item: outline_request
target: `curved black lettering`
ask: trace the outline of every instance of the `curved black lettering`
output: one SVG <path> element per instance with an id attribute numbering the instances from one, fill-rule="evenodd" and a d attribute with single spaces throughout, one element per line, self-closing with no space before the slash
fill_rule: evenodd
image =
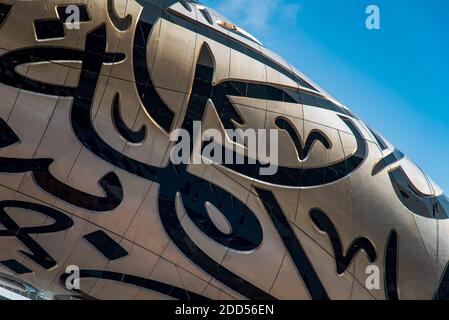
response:
<path id="1" fill-rule="evenodd" d="M 88 33 L 86 40 L 86 50 L 84 54 L 81 77 L 80 76 L 79 85 L 75 92 L 71 115 L 71 121 L 74 132 L 80 142 L 90 151 L 105 161 L 110 163 L 132 174 L 154 181 L 158 172 L 158 168 L 149 165 L 129 158 L 113 148 L 102 139 L 96 131 L 91 119 L 91 110 L 95 93 L 96 86 L 102 66 L 105 61 L 100 58 L 105 54 L 106 46 L 106 27 L 103 25 Z"/>
<path id="2" fill-rule="evenodd" d="M 20 142 L 20 139 L 4 120 L 0 117 L 0 149 L 8 147 L 17 143 Z"/>
<path id="3" fill-rule="evenodd" d="M 304 250 L 295 234 L 290 224 L 286 218 L 276 199 L 271 191 L 260 189 L 256 189 L 265 208 L 282 239 L 295 265 L 297 270 L 301 277 L 313 300 L 329 300 L 329 297 L 325 289 Z"/>
<path id="4" fill-rule="evenodd" d="M 64 201 L 81 208 L 94 211 L 111 211 L 121 204 L 123 197 L 123 191 L 122 186 L 116 174 L 112 172 L 100 179 L 99 184 L 105 193 L 104 197 L 95 196 L 78 190 L 65 184 L 57 179 L 49 172 L 49 167 L 55 161 L 51 159 L 24 159 L 6 158 L 0 157 L 0 172 L 9 173 L 15 173 L 32 172 L 33 177 L 37 185 L 50 194 Z"/>
<path id="5" fill-rule="evenodd" d="M 117 130 L 123 138 L 131 143 L 137 144 L 142 143 L 145 137 L 146 133 L 146 126 L 144 125 L 137 131 L 133 131 L 125 124 L 121 115 L 120 108 L 120 94 L 116 93 L 114 97 L 112 111 L 112 116 L 113 122 Z"/>
<path id="6" fill-rule="evenodd" d="M 157 178 L 161 181 L 158 200 L 160 217 L 165 230 L 178 248 L 192 261 L 205 271 L 232 289 L 250 299 L 265 300 L 275 299 L 270 295 L 219 264 L 200 249 L 184 230 L 178 218 L 176 211 L 176 196 L 180 194 L 183 206 L 190 218 L 201 231 L 220 244 L 243 252 L 253 250 L 261 244 L 263 236 L 260 222 L 245 204 L 218 186 L 188 173 L 186 165 L 171 166 L 161 171 Z M 207 97 L 201 89 L 209 86 L 212 81 L 213 71 L 213 61 L 210 50 L 204 45 L 200 54 L 202 64 L 198 63 L 195 72 L 195 77 L 190 100 L 182 127 L 193 136 L 193 121 L 203 116 L 197 112 L 204 112 Z M 232 230 L 231 234 L 224 234 L 216 228 L 208 216 L 205 206 L 206 202 L 212 203 L 230 222 Z M 178 179 L 173 179 L 174 175 Z"/>
<path id="7" fill-rule="evenodd" d="M 5 74 L 0 81 L 21 88 L 24 80 L 27 90 L 58 96 L 74 96 L 71 117 L 73 129 L 80 142 L 89 150 L 104 160 L 130 173 L 161 184 L 159 199 L 159 208 L 162 222 L 165 229 L 178 248 L 197 265 L 232 289 L 249 298 L 256 299 L 273 299 L 272 296 L 223 267 L 200 250 L 184 231 L 177 217 L 175 203 L 178 192 L 181 196 L 182 202 L 189 216 L 201 231 L 222 245 L 242 251 L 252 250 L 260 244 L 262 237 L 260 223 L 251 211 L 234 197 L 221 188 L 190 175 L 185 166 L 169 166 L 164 169 L 156 168 L 129 158 L 107 144 L 96 132 L 91 121 L 91 110 L 97 82 L 103 63 L 120 61 L 125 55 L 106 53 L 106 27 L 101 25 L 89 33 L 86 38 L 86 47 L 80 59 L 83 63 L 79 84 L 77 88 L 70 88 L 44 84 L 21 77 L 12 69 L 4 68 Z M 346 176 L 358 167 L 365 160 L 367 152 L 366 144 L 357 128 L 350 119 L 340 116 L 357 138 L 358 148 L 355 154 L 340 163 L 326 168 L 302 170 L 282 168 L 281 173 L 273 177 L 256 175 L 256 170 L 260 164 L 248 168 L 246 165 L 232 168 L 237 172 L 256 177 L 262 181 L 289 186 L 313 186 L 338 180 Z M 152 84 L 146 64 L 146 45 L 152 25 L 139 22 L 134 45 L 134 70 L 139 94 L 146 109 L 162 128 L 168 132 L 173 124 L 174 114 L 163 102 Z M 228 119 L 233 118 L 237 121 L 242 121 L 235 110 L 228 107 L 227 98 L 223 96 L 230 92 L 223 90 L 225 83 L 212 87 L 211 67 L 198 64 L 195 76 L 195 81 L 183 127 L 191 132 L 194 120 L 202 120 L 207 99 L 213 98 L 224 125 L 227 121 L 223 115 L 229 115 Z M 207 201 L 211 202 L 228 219 L 232 226 L 232 236 L 223 234 L 212 225 L 203 204 Z M 38 47 L 33 53 L 37 52 L 38 60 L 67 60 L 67 55 L 77 58 L 82 52 L 61 48 Z M 301 263 L 302 267 L 308 268 L 303 274 L 311 284 L 308 288 L 316 299 L 328 298 L 318 279 L 311 276 L 313 269 L 308 261 Z M 19 160 L 18 166 L 34 168 L 33 172 L 39 172 L 39 168 L 44 164 L 48 167 L 52 160 L 44 159 L 45 163 L 36 163 L 31 160 Z M 260 97 L 262 88 L 257 84 L 252 85 L 244 82 L 236 82 L 237 86 L 244 85 L 250 97 Z M 184 181 L 174 181 L 172 186 L 173 169 Z M 7 56 L 0 65 L 4 66 L 6 62 L 12 63 L 13 56 Z M 197 190 L 214 189 L 215 191 L 203 193 L 203 197 L 199 196 Z M 291 252 L 298 248 L 299 242 L 290 247 Z M 234 87 L 235 95 L 244 95 Z M 294 252 L 297 256 L 305 257 L 304 253 Z M 220 199 L 226 199 L 227 204 L 221 204 Z M 189 190 L 189 183 L 195 183 L 194 187 Z M 9 163 L 2 163 L 7 166 L 18 167 Z M 300 95 L 296 92 L 291 92 L 292 96 Z M 322 181 L 314 177 L 325 177 Z M 23 63 L 31 61 L 22 58 Z M 207 78 L 203 76 L 205 71 Z"/>
<path id="8" fill-rule="evenodd" d="M 396 231 L 393 230 L 390 234 L 387 241 L 385 252 L 385 294 L 387 300 L 399 300 L 399 293 L 397 285 L 398 259 L 398 239 Z"/>
<path id="9" fill-rule="evenodd" d="M 0 230 L 0 237 L 15 237 L 23 243 L 31 252 L 30 253 L 20 250 L 19 252 L 46 269 L 51 269 L 58 263 L 30 236 L 33 234 L 48 234 L 67 230 L 73 226 L 73 222 L 71 218 L 59 211 L 49 207 L 39 204 L 20 201 L 2 201 L 0 204 L 0 222 L 7 230 Z M 20 227 L 5 211 L 6 208 L 20 208 L 36 212 L 44 215 L 54 220 L 54 223 L 50 225 L 44 225 L 33 227 Z"/>
<path id="10" fill-rule="evenodd" d="M 134 76 L 137 89 L 139 96 L 145 109 L 152 118 L 156 121 L 159 126 L 167 132 L 170 132 L 172 127 L 175 115 L 173 111 L 168 107 L 160 97 L 155 88 L 152 81 L 149 68 L 147 64 L 147 42 L 153 26 L 150 24 L 139 21 L 137 25 L 134 41 L 133 60 Z"/>
<path id="11" fill-rule="evenodd" d="M 423 217 L 440 220 L 444 220 L 449 219 L 449 202 L 445 195 L 437 196 L 430 196 L 422 194 L 413 184 L 410 180 L 407 175 L 401 167 L 399 167 L 388 173 L 395 192 L 399 199 L 406 208 L 413 213 Z"/>
<path id="12" fill-rule="evenodd" d="M 266 175 L 260 174 L 260 169 L 267 166 L 257 161 L 257 164 L 251 164 L 248 158 L 245 155 L 244 165 L 232 164 L 222 164 L 227 168 L 246 176 L 254 178 L 259 181 L 286 187 L 312 187 L 332 183 L 347 177 L 351 173 L 358 169 L 366 159 L 368 152 L 367 145 L 359 130 L 351 119 L 340 116 L 342 120 L 348 127 L 356 138 L 357 144 L 357 149 L 355 153 L 347 158 L 329 166 L 318 168 L 300 168 L 278 167 L 278 170 L 272 175 Z M 223 148 L 222 154 L 226 154 L 227 150 Z"/>
<path id="13" fill-rule="evenodd" d="M 227 269 L 211 258 L 203 251 L 199 248 L 183 229 L 176 213 L 175 198 L 177 196 L 168 194 L 166 190 L 161 190 L 158 200 L 159 212 L 163 227 L 171 239 L 180 251 L 194 263 L 206 272 L 232 289 L 250 299 L 261 300 L 273 300 L 275 298 Z M 229 213 L 224 212 L 227 216 Z"/>
<path id="14" fill-rule="evenodd" d="M 288 119 L 282 117 L 278 117 L 275 122 L 277 127 L 282 130 L 286 130 L 290 136 L 295 146 L 299 159 L 303 161 L 307 158 L 312 147 L 315 142 L 319 142 L 327 149 L 331 149 L 331 143 L 328 137 L 324 134 L 319 131 L 315 130 L 311 131 L 304 144 L 300 138 L 301 136 Z"/>
<path id="15" fill-rule="evenodd" d="M 115 281 L 124 284 L 132 285 L 137 287 L 156 292 L 181 300 L 190 301 L 199 301 L 210 300 L 203 296 L 187 290 L 174 286 L 153 280 L 131 275 L 109 271 L 95 270 L 80 270 L 80 279 L 98 279 Z M 79 290 L 73 290 L 76 294 L 77 297 L 84 299 L 91 299 L 93 298 Z M 66 288 L 66 281 L 70 274 L 64 273 L 60 276 L 60 283 L 62 287 Z"/>
<path id="16" fill-rule="evenodd" d="M 10 11 L 12 7 L 11 5 L 4 4 L 0 3 L 0 29 L 1 29 L 6 21 Z"/>
<path id="17" fill-rule="evenodd" d="M 377 254 L 374 246 L 370 240 L 364 237 L 360 237 L 354 240 L 349 247 L 345 255 L 344 253 L 343 246 L 339 235 L 333 223 L 325 213 L 318 209 L 314 209 L 310 211 L 310 215 L 314 223 L 321 231 L 326 233 L 329 237 L 332 245 L 336 261 L 337 273 L 341 275 L 347 270 L 356 255 L 362 250 L 366 253 L 370 262 L 374 263 L 377 258 Z"/>
<path id="18" fill-rule="evenodd" d="M 118 177 L 115 173 L 111 172 L 107 174 L 99 180 L 99 185 L 106 195 L 102 197 L 96 196 L 80 191 L 61 182 L 50 173 L 48 167 L 44 170 L 37 170 L 33 171 L 33 176 L 36 183 L 47 192 L 66 202 L 81 208 L 93 211 L 100 212 L 110 211 L 118 207 L 121 203 L 123 199 L 123 189 Z"/>
<path id="19" fill-rule="evenodd" d="M 380 160 L 374 167 L 372 171 L 372 176 L 374 176 L 378 174 L 389 166 L 403 159 L 405 155 L 400 151 L 396 149 L 392 152 L 392 153 L 385 157 Z"/>
<path id="20" fill-rule="evenodd" d="M 107 5 L 109 17 L 114 26 L 120 31 L 125 31 L 129 29 L 131 25 L 132 21 L 132 15 L 128 14 L 124 18 L 120 18 L 117 14 L 115 7 L 115 5 L 114 0 L 108 0 Z"/>

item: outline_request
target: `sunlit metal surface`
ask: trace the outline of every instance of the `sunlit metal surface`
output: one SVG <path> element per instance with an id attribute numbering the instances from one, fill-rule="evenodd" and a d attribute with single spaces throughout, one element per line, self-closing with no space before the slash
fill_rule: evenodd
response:
<path id="1" fill-rule="evenodd" d="M 211 9 L 190 1 L 123 0 L 33 1 L 0 0 L 0 271 L 35 287 L 39 294 L 58 299 L 447 299 L 449 277 L 445 270 L 449 259 L 449 202 L 435 183 L 398 150 L 325 92 L 249 34 Z M 190 132 L 192 121 L 202 121 L 203 128 L 232 129 L 279 129 L 279 171 L 270 177 L 258 174 L 261 164 L 247 165 L 196 164 L 175 166 L 170 159 L 170 133 L 181 127 Z M 71 28 L 66 8 L 75 3 L 80 9 L 80 28 Z M 370 276 L 373 265 L 378 271 L 377 288 Z"/>

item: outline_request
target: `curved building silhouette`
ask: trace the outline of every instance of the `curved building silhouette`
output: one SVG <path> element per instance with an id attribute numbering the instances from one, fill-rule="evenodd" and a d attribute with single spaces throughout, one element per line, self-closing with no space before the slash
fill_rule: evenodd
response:
<path id="1" fill-rule="evenodd" d="M 449 203 L 442 190 L 402 153 L 335 99 L 251 35 L 212 9 L 192 1 L 146 0 L 62 0 L 30 1 L 0 0 L 0 288 L 13 289 L 30 298 L 61 299 L 260 299 L 448 299 L 449 225 Z M 186 139 L 188 162 L 175 161 L 182 139 Z M 208 139 L 194 139 L 206 131 L 216 134 Z M 256 149 L 251 144 L 250 132 L 257 132 Z M 273 131 L 277 140 L 268 139 Z"/>

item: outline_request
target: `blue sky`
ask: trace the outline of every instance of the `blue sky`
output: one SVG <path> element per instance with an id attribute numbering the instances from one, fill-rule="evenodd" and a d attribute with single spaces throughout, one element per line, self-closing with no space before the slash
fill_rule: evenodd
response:
<path id="1" fill-rule="evenodd" d="M 374 0 L 370 1 L 352 0 L 202 0 L 204 4 L 209 5 L 261 40 L 266 47 L 279 54 L 352 110 L 406 154 L 445 190 L 449 191 L 449 0 Z M 367 30 L 365 26 L 367 5 L 378 5 L 382 24 L 380 30 Z"/>

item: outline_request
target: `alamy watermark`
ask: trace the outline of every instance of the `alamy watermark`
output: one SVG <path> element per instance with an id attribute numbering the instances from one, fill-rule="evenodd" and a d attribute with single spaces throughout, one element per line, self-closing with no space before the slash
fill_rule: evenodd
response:
<path id="1" fill-rule="evenodd" d="M 80 28 L 80 10 L 79 6 L 75 5 L 70 5 L 66 7 L 65 12 L 67 16 L 64 22 L 65 25 L 67 29 L 72 30 L 74 29 L 79 30 Z"/>
<path id="2" fill-rule="evenodd" d="M 378 6 L 374 5 L 368 5 L 365 12 L 368 16 L 365 21 L 365 25 L 368 30 L 380 30 L 381 28 L 381 16 L 380 9 Z"/>
<path id="3" fill-rule="evenodd" d="M 173 164 L 177 165 L 182 164 L 210 164 L 211 162 L 216 164 L 239 165 L 253 165 L 260 164 L 259 174 L 267 176 L 276 174 L 278 170 L 279 150 L 278 129 L 249 129 L 245 130 L 237 129 L 233 130 L 231 129 L 225 130 L 225 134 L 216 129 L 209 129 L 202 131 L 202 124 L 200 120 L 193 123 L 193 137 L 191 137 L 189 131 L 182 129 L 178 129 L 173 131 L 170 136 L 170 141 L 177 143 L 171 148 L 170 154 L 170 158 Z"/>
<path id="4" fill-rule="evenodd" d="M 80 290 L 80 270 L 78 266 L 73 265 L 69 265 L 66 269 L 66 273 L 68 276 L 66 279 L 65 283 L 65 287 L 69 290 Z"/>
<path id="5" fill-rule="evenodd" d="M 365 271 L 366 275 L 368 275 L 366 279 L 365 284 L 366 289 L 370 290 L 379 290 L 380 288 L 380 270 L 378 266 L 374 265 L 368 265 Z"/>

